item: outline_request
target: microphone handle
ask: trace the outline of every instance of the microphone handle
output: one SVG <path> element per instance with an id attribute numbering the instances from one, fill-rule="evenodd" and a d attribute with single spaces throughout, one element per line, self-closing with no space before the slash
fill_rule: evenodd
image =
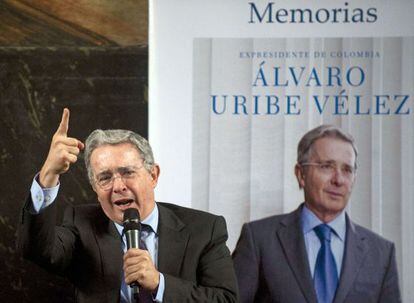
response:
<path id="1" fill-rule="evenodd" d="M 135 301 L 137 301 L 139 296 L 139 287 L 137 282 L 134 282 L 129 286 L 133 288 L 132 291 L 133 297 Z"/>
<path id="2" fill-rule="evenodd" d="M 132 229 L 134 230 L 129 230 L 125 232 L 127 243 L 127 249 L 134 248 L 139 248 L 140 231 L 137 229 Z M 139 291 L 139 286 L 138 282 L 132 282 L 130 285 L 131 288 L 133 288 L 133 297 L 136 301 L 138 299 Z"/>
<path id="3" fill-rule="evenodd" d="M 134 248 L 139 248 L 140 231 L 136 229 L 132 229 L 125 232 L 127 243 L 127 249 Z"/>

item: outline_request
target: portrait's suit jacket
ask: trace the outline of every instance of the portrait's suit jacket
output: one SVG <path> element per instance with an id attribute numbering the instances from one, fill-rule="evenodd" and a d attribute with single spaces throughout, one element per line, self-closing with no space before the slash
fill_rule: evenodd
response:
<path id="1" fill-rule="evenodd" d="M 53 272 L 69 277 L 75 288 L 76 302 L 119 302 L 122 275 L 123 255 L 121 238 L 113 222 L 106 217 L 98 203 L 66 208 L 63 225 L 55 227 L 56 215 L 56 202 L 37 215 L 31 214 L 28 207 L 31 202 L 30 196 L 22 213 L 19 240 L 19 245 L 25 257 Z M 164 203 L 157 203 L 159 211 L 158 239 L 158 270 L 164 274 L 165 280 L 164 302 L 237 302 L 237 283 L 230 254 L 226 244 L 227 232 L 224 218 L 203 212 Z"/>
<path id="2" fill-rule="evenodd" d="M 245 224 L 242 229 L 241 235 L 233 255 L 233 260 L 239 285 L 240 303 L 249 303 L 253 302 L 262 303 L 271 302 L 294 303 L 317 303 L 317 299 L 313 284 L 300 219 L 301 207 L 289 214 L 275 216 Z M 350 221 L 346 215 L 346 235 L 344 256 L 339 283 L 335 298 L 333 303 L 361 303 L 380 302 L 389 303 L 401 301 L 399 288 L 394 245 L 388 241 L 368 230 Z"/>

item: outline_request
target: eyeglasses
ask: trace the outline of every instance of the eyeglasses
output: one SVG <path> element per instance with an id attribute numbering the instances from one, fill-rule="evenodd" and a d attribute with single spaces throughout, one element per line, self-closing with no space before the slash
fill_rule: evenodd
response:
<path id="1" fill-rule="evenodd" d="M 101 189 L 106 190 L 110 190 L 113 186 L 114 182 L 116 178 L 121 178 L 121 180 L 125 183 L 129 182 L 128 181 L 136 178 L 138 174 L 138 170 L 144 167 L 143 166 L 143 165 L 139 167 L 121 167 L 117 168 L 115 173 L 111 171 L 105 171 L 98 174 L 95 178 L 95 182 Z"/>
<path id="2" fill-rule="evenodd" d="M 310 162 L 300 163 L 300 166 L 314 166 L 321 172 L 328 175 L 332 175 L 336 173 L 339 170 L 343 176 L 349 179 L 350 179 L 355 175 L 356 171 L 356 167 L 351 166 L 346 164 L 342 164 L 340 165 L 337 163 L 333 161 L 324 161 L 320 162 Z"/>

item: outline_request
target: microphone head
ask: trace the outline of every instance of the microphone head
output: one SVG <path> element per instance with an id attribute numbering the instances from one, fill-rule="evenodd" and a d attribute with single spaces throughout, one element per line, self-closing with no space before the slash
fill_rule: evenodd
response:
<path id="1" fill-rule="evenodd" d="M 134 208 L 129 208 L 124 211 L 123 220 L 124 232 L 128 231 L 129 230 L 140 230 L 140 216 L 138 210 Z"/>
<path id="2" fill-rule="evenodd" d="M 134 208 L 129 208 L 125 210 L 123 216 L 123 222 L 125 223 L 127 221 L 140 221 L 140 216 L 138 210 Z"/>

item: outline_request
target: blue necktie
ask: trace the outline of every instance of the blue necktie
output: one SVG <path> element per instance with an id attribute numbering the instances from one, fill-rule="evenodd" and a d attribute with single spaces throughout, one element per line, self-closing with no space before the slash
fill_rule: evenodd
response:
<path id="1" fill-rule="evenodd" d="M 314 276 L 314 285 L 319 303 L 330 303 L 333 301 L 338 284 L 338 278 L 337 269 L 334 257 L 332 252 L 330 243 L 331 241 L 331 229 L 327 224 L 322 224 L 315 227 L 314 230 L 319 239 L 321 243 L 321 247 L 318 253 L 316 261 Z"/>

